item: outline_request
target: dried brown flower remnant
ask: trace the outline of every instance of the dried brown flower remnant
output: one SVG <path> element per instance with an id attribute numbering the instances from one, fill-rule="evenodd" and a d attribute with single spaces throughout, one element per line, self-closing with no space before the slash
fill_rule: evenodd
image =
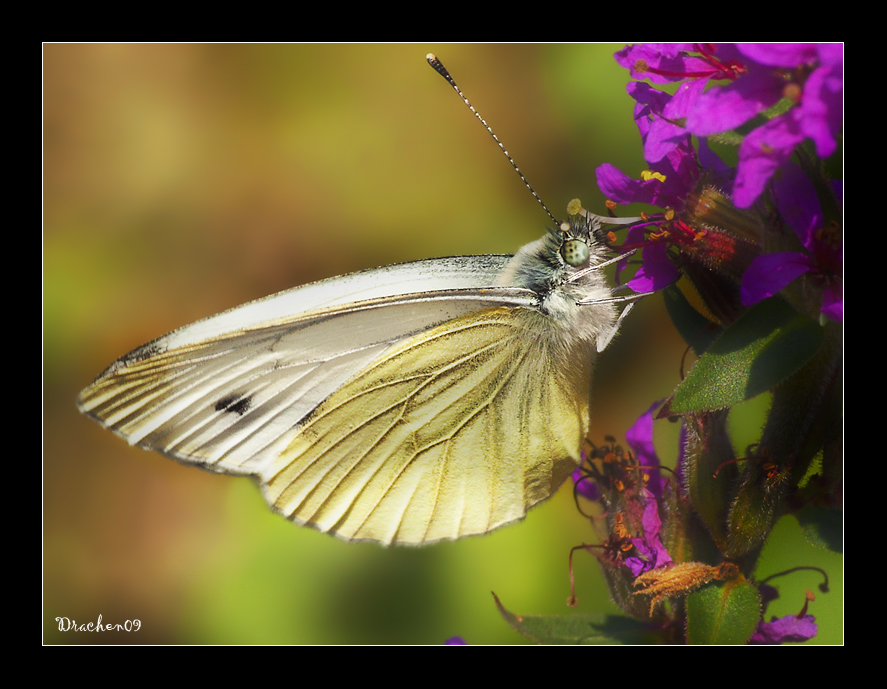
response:
<path id="1" fill-rule="evenodd" d="M 721 580 L 739 570 L 733 563 L 723 563 L 717 567 L 696 562 L 686 562 L 675 565 L 652 570 L 640 574 L 635 580 L 635 585 L 643 587 L 641 590 L 635 591 L 634 595 L 642 594 L 654 596 L 651 601 L 650 614 L 652 615 L 657 604 L 663 599 L 680 595 L 685 595 L 714 579 Z"/>

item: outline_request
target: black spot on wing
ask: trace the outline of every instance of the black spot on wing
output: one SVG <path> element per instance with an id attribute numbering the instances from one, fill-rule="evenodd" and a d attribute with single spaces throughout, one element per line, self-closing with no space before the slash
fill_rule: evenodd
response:
<path id="1" fill-rule="evenodd" d="M 221 399 L 215 405 L 215 411 L 223 411 L 235 413 L 241 416 L 249 410 L 251 403 L 251 398 L 234 394 Z"/>

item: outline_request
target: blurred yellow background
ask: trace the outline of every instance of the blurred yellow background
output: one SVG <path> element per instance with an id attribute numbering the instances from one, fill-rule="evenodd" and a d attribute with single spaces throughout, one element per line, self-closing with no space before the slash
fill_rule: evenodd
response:
<path id="1" fill-rule="evenodd" d="M 44 641 L 48 643 L 439 643 L 458 633 L 470 643 L 520 643 L 496 612 L 490 591 L 517 613 L 567 614 L 569 548 L 598 539 L 565 488 L 521 523 L 480 538 L 416 549 L 389 549 L 345 542 L 289 523 L 269 511 L 251 481 L 213 475 L 131 447 L 76 412 L 76 394 L 116 358 L 161 334 L 241 303 L 314 280 L 389 263 L 456 254 L 509 253 L 541 235 L 548 219 L 481 126 L 424 59 L 430 50 L 439 56 L 556 216 L 576 196 L 591 210 L 604 211 L 593 169 L 607 161 L 636 176 L 645 166 L 625 87 L 629 76 L 611 58 L 620 45 L 44 45 L 43 446 Z M 678 382 L 683 345 L 665 316 L 660 297 L 640 304 L 613 345 L 597 361 L 591 438 L 622 434 L 654 400 L 666 397 Z M 575 560 L 580 611 L 620 612 L 607 598 L 595 560 L 584 553 Z M 137 633 L 58 633 L 55 617 L 95 622 L 100 614 L 105 624 L 140 619 Z M 656 436 L 664 462 L 674 463 L 678 428 L 659 421 Z M 764 402 L 752 405 L 738 444 L 754 442 Z"/>

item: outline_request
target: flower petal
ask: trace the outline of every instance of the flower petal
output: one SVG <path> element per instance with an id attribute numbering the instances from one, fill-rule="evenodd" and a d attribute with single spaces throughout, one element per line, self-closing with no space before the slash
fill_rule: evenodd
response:
<path id="1" fill-rule="evenodd" d="M 627 46 L 613 55 L 617 63 L 630 70 L 633 79 L 648 79 L 654 83 L 666 83 L 682 80 L 686 72 L 709 68 L 708 64 L 700 58 L 684 55 L 683 51 L 695 50 L 692 43 L 652 43 Z M 657 70 L 667 74 L 657 74 Z M 652 67 L 655 71 L 648 71 Z"/>
<path id="2" fill-rule="evenodd" d="M 680 275 L 679 271 L 668 257 L 666 244 L 661 243 L 644 247 L 642 254 L 643 258 L 643 263 L 633 278 L 626 283 L 631 289 L 638 293 L 657 291 L 677 281 Z"/>
<path id="3" fill-rule="evenodd" d="M 814 253 L 815 233 L 823 224 L 821 205 L 814 186 L 809 177 L 794 163 L 789 162 L 782 168 L 782 174 L 774 180 L 773 188 L 778 210 L 783 219 L 790 225 L 803 245 L 810 253 Z"/>
<path id="4" fill-rule="evenodd" d="M 691 132 L 698 135 L 708 135 L 720 133 L 730 130 L 744 123 L 759 113 L 777 103 L 782 98 L 782 82 L 770 75 L 769 70 L 765 72 L 759 68 L 727 85 L 712 88 L 699 96 L 695 109 L 687 118 L 685 127 Z"/>
<path id="5" fill-rule="evenodd" d="M 842 287 L 839 283 L 826 287 L 823 291 L 823 304 L 821 312 L 835 322 L 843 322 L 843 304 Z"/>
<path id="6" fill-rule="evenodd" d="M 805 139 L 790 112 L 754 130 L 744 140 L 739 149 L 739 167 L 734 187 L 734 204 L 740 208 L 749 208 L 763 191 L 774 172 L 788 160 L 795 146 Z"/>
<path id="7" fill-rule="evenodd" d="M 804 87 L 803 98 L 797 115 L 802 132 L 814 141 L 818 155 L 823 158 L 830 156 L 837 149 L 837 136 L 840 131 L 843 119 L 843 65 L 819 67 L 811 74 Z"/>
<path id="8" fill-rule="evenodd" d="M 763 65 L 787 68 L 792 68 L 815 61 L 818 57 L 817 50 L 817 44 L 813 43 L 737 43 L 736 47 L 743 55 Z"/>
<path id="9" fill-rule="evenodd" d="M 777 293 L 798 277 L 814 269 L 811 259 L 806 254 L 794 252 L 783 252 L 771 254 L 765 254 L 754 259 L 743 277 L 741 289 L 742 304 L 748 306 Z"/>
<path id="10" fill-rule="evenodd" d="M 815 623 L 815 618 L 811 615 L 805 615 L 799 619 L 796 615 L 790 615 L 780 618 L 775 617 L 769 622 L 760 622 L 758 628 L 749 640 L 748 644 L 781 644 L 787 642 L 802 642 L 814 637 L 818 631 L 818 627 Z"/>

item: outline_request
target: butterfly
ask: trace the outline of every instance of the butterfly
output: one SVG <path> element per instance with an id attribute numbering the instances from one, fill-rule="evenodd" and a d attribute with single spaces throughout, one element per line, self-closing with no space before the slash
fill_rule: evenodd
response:
<path id="1" fill-rule="evenodd" d="M 77 399 L 81 411 L 131 444 L 213 472 L 254 478 L 272 509 L 290 520 L 351 541 L 417 545 L 484 533 L 524 517 L 529 508 L 550 496 L 576 468 L 589 426 L 589 400 L 594 356 L 609 343 L 637 296 L 616 297 L 601 270 L 612 263 L 601 224 L 615 221 L 580 210 L 513 255 L 458 256 L 398 264 L 320 281 L 255 301 L 178 329 L 134 350 L 108 367 Z M 616 304 L 628 303 L 620 316 Z"/>
<path id="2" fill-rule="evenodd" d="M 483 533 L 523 517 L 529 507 L 550 496 L 576 468 L 588 429 L 591 376 L 595 354 L 609 343 L 627 309 L 619 317 L 602 269 L 608 263 L 599 220 L 577 215 L 513 255 L 460 256 L 404 263 L 324 280 L 255 301 L 169 333 L 118 359 L 78 396 L 80 410 L 131 444 L 213 472 L 254 477 L 273 509 L 289 519 L 346 539 L 417 545 Z"/>

